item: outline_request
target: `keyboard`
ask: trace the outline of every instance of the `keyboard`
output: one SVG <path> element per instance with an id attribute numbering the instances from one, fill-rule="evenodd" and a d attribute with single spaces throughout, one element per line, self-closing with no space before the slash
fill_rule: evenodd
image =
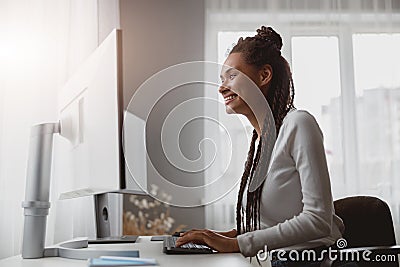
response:
<path id="1" fill-rule="evenodd" d="M 163 252 L 167 254 L 207 254 L 215 252 L 212 249 L 205 245 L 201 245 L 192 243 L 187 243 L 177 248 L 175 244 L 178 237 L 174 236 L 167 236 L 164 238 L 163 245 Z"/>

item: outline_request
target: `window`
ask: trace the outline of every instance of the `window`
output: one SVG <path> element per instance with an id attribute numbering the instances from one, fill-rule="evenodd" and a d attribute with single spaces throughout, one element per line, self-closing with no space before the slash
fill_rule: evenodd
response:
<path id="1" fill-rule="evenodd" d="M 363 182 L 360 185 L 360 192 L 381 197 L 389 203 L 391 207 L 395 223 L 400 224 L 399 206 L 400 202 L 400 184 L 399 180 L 400 172 L 400 49 L 400 34 L 366 34 L 358 33 L 352 35 L 353 46 L 356 99 L 355 103 L 357 127 L 357 147 L 359 163 L 359 175 Z"/>
<path id="2" fill-rule="evenodd" d="M 362 96 L 367 90 L 380 88 L 391 89 L 399 89 L 400 85 L 400 34 L 359 34 L 352 34 L 353 45 L 355 80 L 355 87 L 357 96 Z"/>
<path id="3" fill-rule="evenodd" d="M 345 192 L 344 187 L 343 157 L 341 133 L 342 133 L 341 114 L 342 114 L 340 96 L 341 98 L 340 71 L 338 38 L 335 36 L 298 36 L 292 38 L 291 44 L 292 50 L 292 68 L 295 90 L 295 104 L 296 108 L 309 111 L 316 119 L 320 126 L 324 135 L 325 150 L 333 189 L 334 198 L 341 197 L 340 192 Z"/>

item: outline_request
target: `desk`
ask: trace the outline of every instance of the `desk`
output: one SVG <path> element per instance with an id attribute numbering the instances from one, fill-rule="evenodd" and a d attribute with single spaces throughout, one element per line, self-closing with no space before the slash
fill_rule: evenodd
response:
<path id="1" fill-rule="evenodd" d="M 167 255 L 162 252 L 162 241 L 150 241 L 150 237 L 146 236 L 140 236 L 135 244 L 103 244 L 89 245 L 89 249 L 94 249 L 127 250 L 139 250 L 141 258 L 155 258 L 160 266 L 180 267 L 189 266 L 193 267 L 198 266 L 202 266 L 211 267 L 215 266 L 222 267 L 242 267 L 259 266 L 255 258 L 254 257 L 251 264 L 247 258 L 245 258 L 239 253 L 220 253 L 210 254 L 188 255 Z M 51 258 L 33 259 L 23 260 L 19 254 L 18 256 L 16 256 L 0 260 L 0 267 L 71 267 L 83 267 L 87 266 L 87 262 L 82 260 L 74 260 L 55 257 Z M 263 262 L 262 266 L 270 266 L 270 262 Z"/>

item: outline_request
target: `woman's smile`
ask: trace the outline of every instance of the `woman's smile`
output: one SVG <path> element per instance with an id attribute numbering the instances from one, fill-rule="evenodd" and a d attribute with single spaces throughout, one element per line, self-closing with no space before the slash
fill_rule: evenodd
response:
<path id="1" fill-rule="evenodd" d="M 230 94 L 226 96 L 224 96 L 225 105 L 228 105 L 236 99 L 238 95 L 236 94 Z"/>

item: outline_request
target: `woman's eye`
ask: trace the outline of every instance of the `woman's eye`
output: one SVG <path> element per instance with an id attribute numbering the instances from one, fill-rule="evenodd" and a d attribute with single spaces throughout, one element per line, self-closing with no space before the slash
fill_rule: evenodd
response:
<path id="1" fill-rule="evenodd" d="M 231 80 L 235 78 L 236 76 L 236 74 L 231 74 L 229 77 Z"/>

